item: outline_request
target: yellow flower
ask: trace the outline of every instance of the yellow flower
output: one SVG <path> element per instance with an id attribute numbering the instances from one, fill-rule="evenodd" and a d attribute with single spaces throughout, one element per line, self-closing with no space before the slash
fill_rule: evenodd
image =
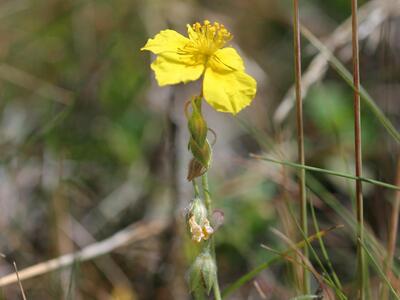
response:
<path id="1" fill-rule="evenodd" d="M 203 97 L 212 107 L 218 111 L 236 114 L 245 107 L 250 104 L 256 93 L 256 80 L 246 73 L 242 59 L 233 47 L 224 47 L 227 42 L 231 40 L 232 36 L 224 26 L 216 22 L 212 24 L 207 20 L 202 24 L 196 23 L 191 26 L 187 25 L 189 39 L 173 30 L 164 30 L 148 41 L 141 50 L 149 50 L 158 56 L 151 66 L 155 73 L 157 82 L 161 86 L 195 81 L 204 75 L 203 84 Z"/>

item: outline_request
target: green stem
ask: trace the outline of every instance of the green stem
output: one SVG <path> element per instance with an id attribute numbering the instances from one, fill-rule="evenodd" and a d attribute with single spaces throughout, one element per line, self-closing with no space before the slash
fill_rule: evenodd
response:
<path id="1" fill-rule="evenodd" d="M 207 173 L 205 173 L 202 177 L 202 185 L 205 203 L 207 210 L 209 219 L 212 215 L 212 202 L 209 190 L 208 177 Z M 218 272 L 213 286 L 213 288 L 214 296 L 215 300 L 220 300 L 222 299 L 218 280 Z M 214 236 L 211 236 L 210 242 L 211 252 L 213 258 L 216 265 L 216 257 L 214 240 Z"/>
<path id="2" fill-rule="evenodd" d="M 251 157 L 262 160 L 283 165 L 289 166 L 294 168 L 298 168 L 319 173 L 323 173 L 326 174 L 345 178 L 355 180 L 359 180 L 368 183 L 376 185 L 395 190 L 400 190 L 400 186 L 398 186 L 372 179 L 358 176 L 354 176 L 347 173 L 339 172 L 326 169 L 319 168 L 306 165 L 299 164 L 291 162 L 278 160 L 258 155 L 251 155 Z"/>
<path id="3" fill-rule="evenodd" d="M 207 173 L 203 174 L 205 175 L 202 175 L 202 185 L 204 196 L 205 203 L 209 217 L 211 216 L 212 212 L 212 207 L 211 198 L 209 190 L 208 177 Z"/>
<path id="4" fill-rule="evenodd" d="M 195 198 L 198 198 L 200 194 L 199 192 L 199 188 L 197 183 L 195 179 L 192 180 L 194 190 L 194 194 Z"/>

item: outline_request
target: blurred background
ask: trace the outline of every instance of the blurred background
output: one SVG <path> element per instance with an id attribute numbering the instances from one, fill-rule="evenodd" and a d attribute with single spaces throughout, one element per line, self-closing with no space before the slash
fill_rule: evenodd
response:
<path id="1" fill-rule="evenodd" d="M 294 169 L 250 158 L 249 153 L 267 153 L 289 161 L 297 161 L 296 127 L 291 88 L 294 81 L 291 19 L 293 2 L 286 0 L 184 1 L 174 0 L 0 0 L 0 254 L 0 277 L 14 273 L 14 260 L 19 270 L 102 241 L 127 228 L 134 233 L 127 242 L 105 251 L 105 255 L 83 262 L 76 260 L 65 267 L 22 281 L 27 299 L 190 299 L 185 277 L 196 251 L 187 235 L 184 220 L 185 208 L 193 197 L 191 184 L 185 180 L 190 155 L 187 151 L 188 134 L 183 113 L 184 102 L 199 91 L 197 83 L 159 88 L 149 67 L 153 57 L 139 50 L 151 36 L 168 27 L 186 35 L 186 24 L 206 19 L 223 23 L 234 35 L 233 44 L 244 57 L 246 69 L 258 81 L 258 92 L 254 103 L 236 117 L 216 112 L 205 105 L 205 117 L 217 136 L 209 178 L 215 207 L 224 212 L 224 223 L 215 234 L 220 283 L 223 288 L 275 254 L 259 246 L 264 244 L 275 249 L 284 249 L 287 245 L 270 230 L 275 228 L 293 238 L 297 229 L 292 213 L 296 214 L 298 194 Z M 353 174 L 353 123 L 352 90 L 307 40 L 302 39 L 304 80 L 306 84 L 304 104 L 307 164 Z M 400 5 L 397 0 L 360 1 L 361 82 L 387 116 L 399 129 L 400 115 Z M 351 294 L 353 290 L 356 258 L 354 230 L 351 224 L 353 186 L 352 182 L 325 175 L 309 173 L 309 197 L 314 206 L 320 229 L 343 223 L 344 228 L 330 233 L 325 240 L 330 259 L 343 284 L 343 289 Z M 351 70 L 350 0 L 325 1 L 301 1 L 301 21 L 332 50 L 346 67 Z M 364 175 L 390 183 L 395 183 L 399 153 L 397 145 L 371 112 L 364 105 L 362 113 Z M 282 262 L 264 271 L 228 299 L 292 299 L 295 295 L 293 273 L 287 263 Z M 366 226 L 382 245 L 386 246 L 393 191 L 364 184 Z M 23 299 L 16 282 L 0 287 L 0 299 Z M 313 281 L 313 293 L 320 287 Z M 372 273 L 371 288 L 376 282 Z M 311 222 L 310 232 L 316 231 Z"/>

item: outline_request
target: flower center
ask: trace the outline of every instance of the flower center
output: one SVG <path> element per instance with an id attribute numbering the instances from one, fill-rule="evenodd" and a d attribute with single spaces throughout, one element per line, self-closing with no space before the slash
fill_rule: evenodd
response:
<path id="1" fill-rule="evenodd" d="M 225 28 L 223 24 L 219 24 L 218 22 L 214 22 L 214 24 L 212 24 L 206 19 L 202 25 L 198 22 L 192 25 L 192 28 L 195 34 L 192 36 L 190 36 L 191 40 L 195 43 L 197 50 L 201 53 L 208 56 L 213 54 L 217 50 L 223 47 L 226 43 L 232 39 L 231 33 Z"/>

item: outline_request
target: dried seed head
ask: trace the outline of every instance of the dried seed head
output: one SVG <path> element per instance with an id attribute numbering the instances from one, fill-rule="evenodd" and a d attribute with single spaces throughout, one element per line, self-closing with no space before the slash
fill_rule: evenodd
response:
<path id="1" fill-rule="evenodd" d="M 215 230 L 211 227 L 209 220 L 207 218 L 207 210 L 203 202 L 200 198 L 195 198 L 191 203 L 186 217 L 189 230 L 192 240 L 199 242 L 203 240 L 208 240 Z"/>

